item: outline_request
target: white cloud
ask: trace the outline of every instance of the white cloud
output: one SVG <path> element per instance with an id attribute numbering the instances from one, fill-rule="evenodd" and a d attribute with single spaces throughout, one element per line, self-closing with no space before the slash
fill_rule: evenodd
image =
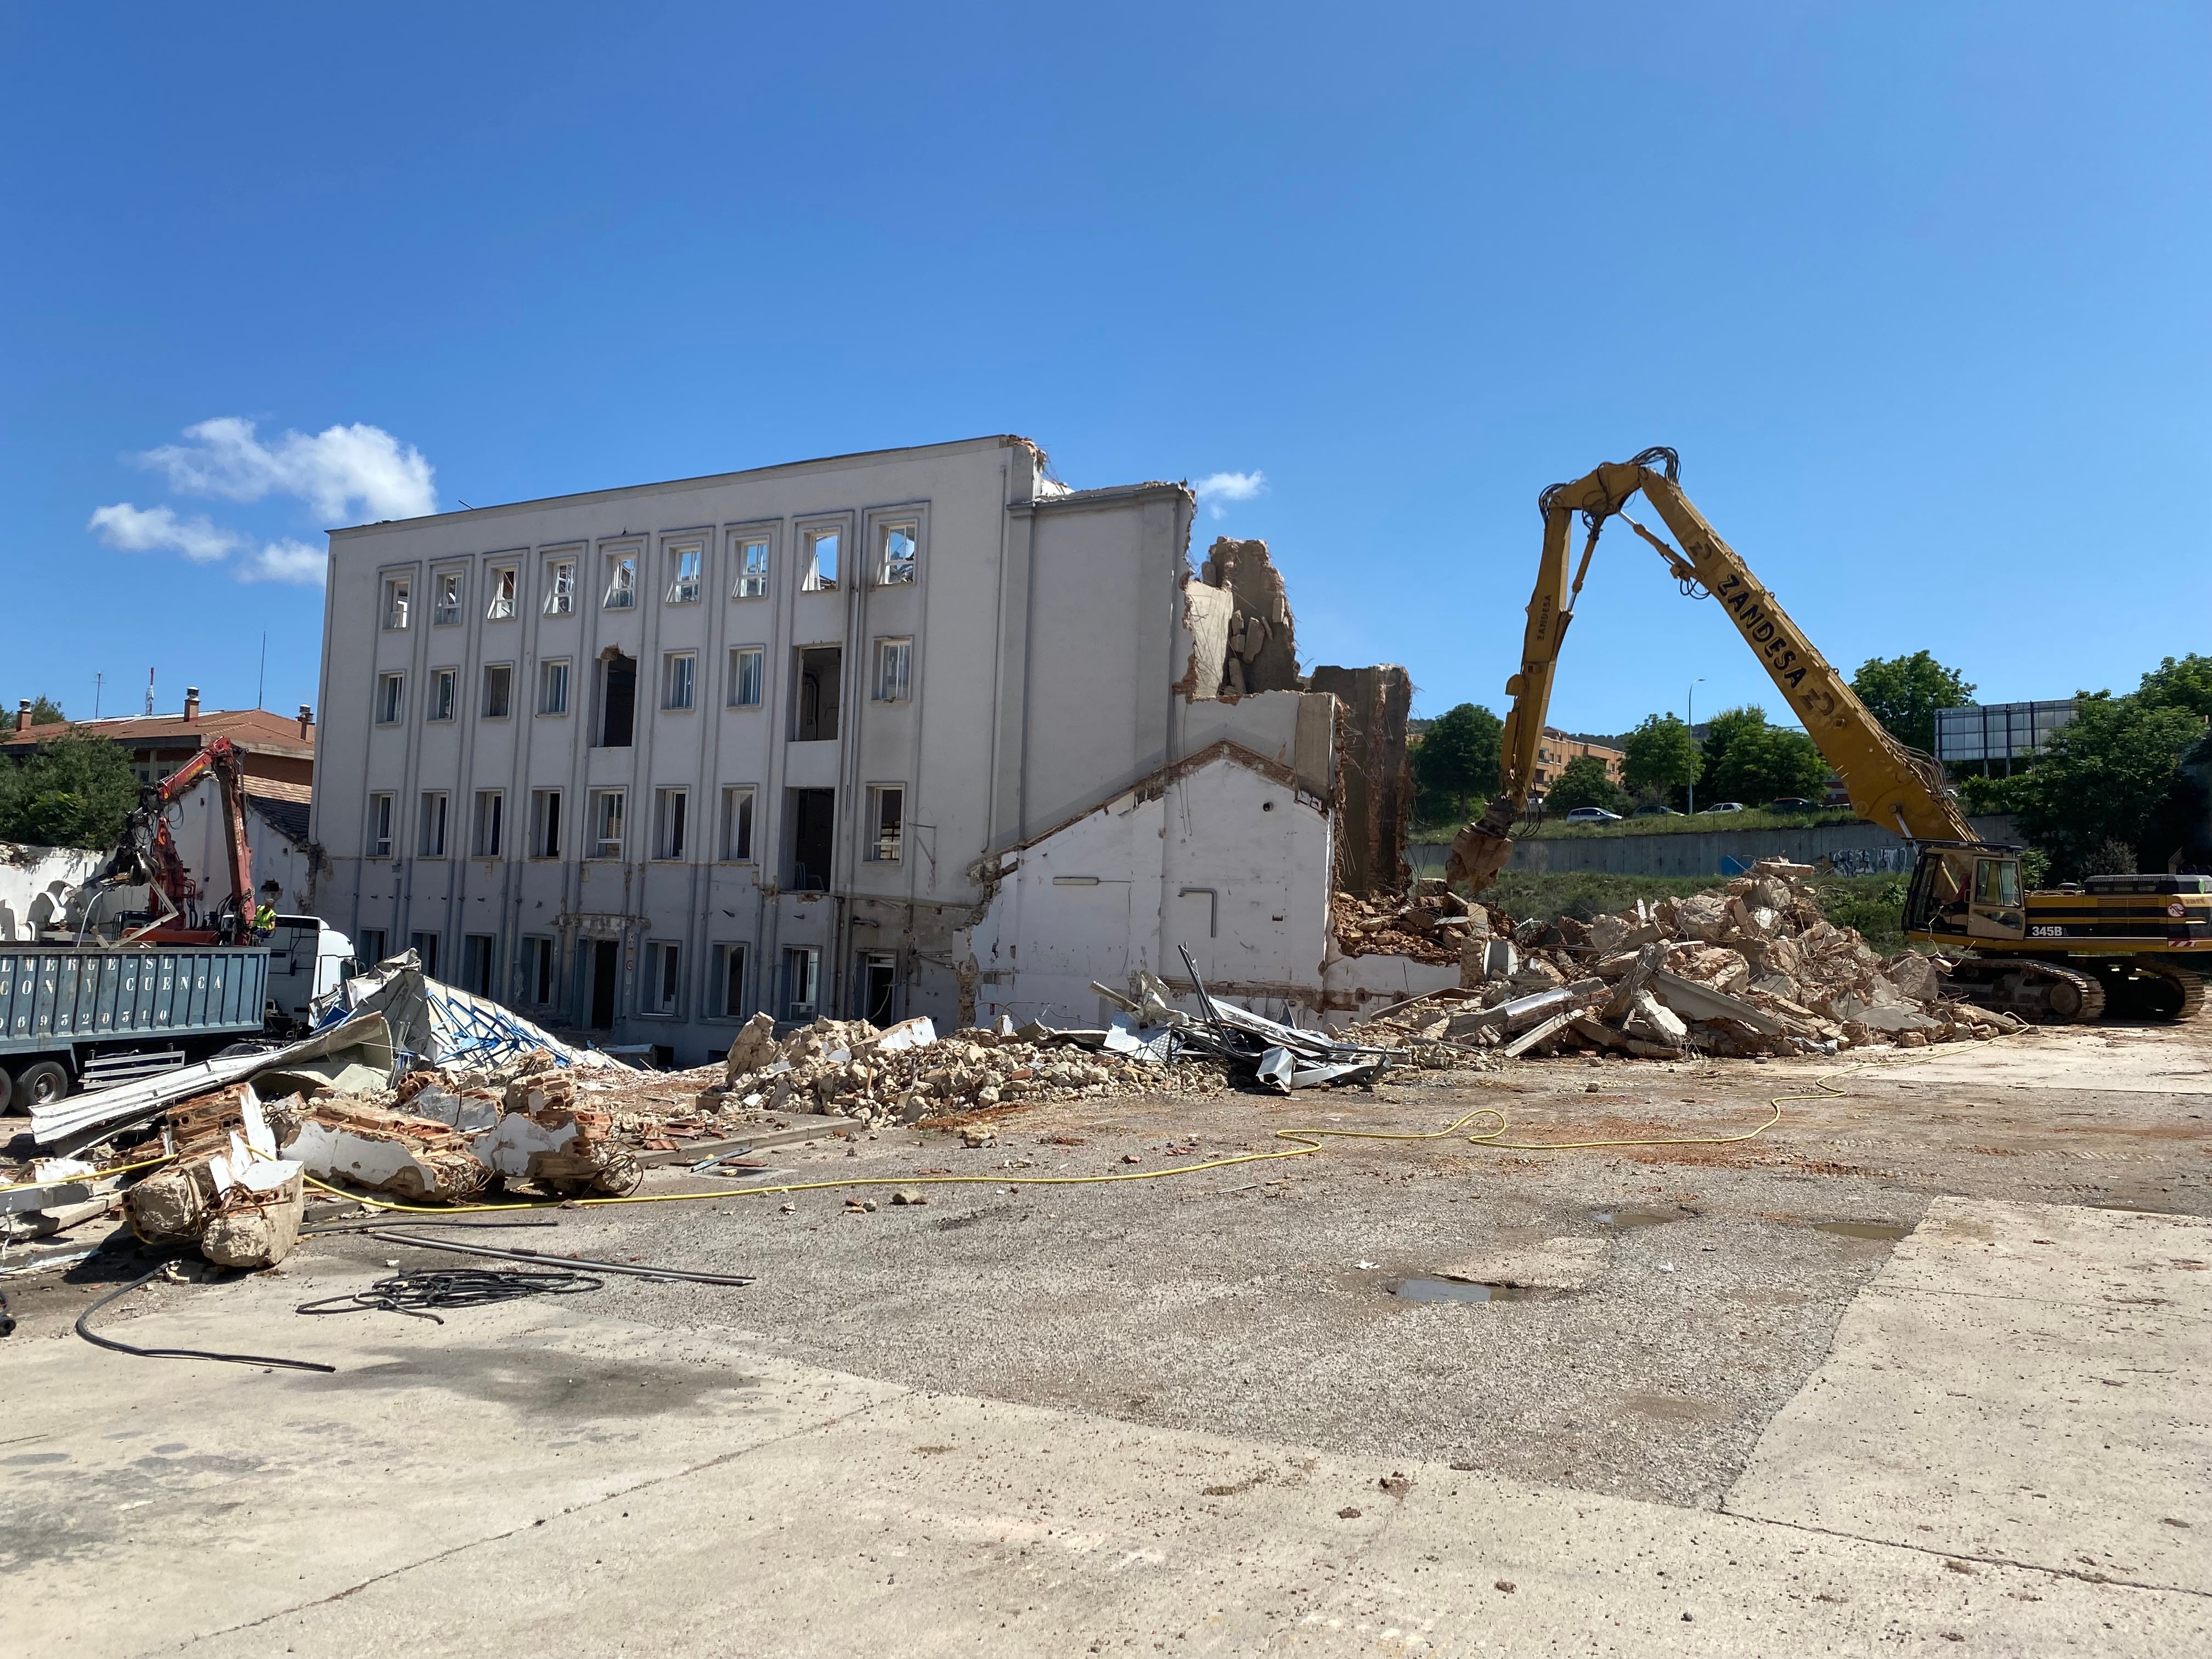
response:
<path id="1" fill-rule="evenodd" d="M 203 515 L 182 520 L 166 505 L 143 510 L 126 501 L 98 508 L 92 514 L 87 528 L 95 531 L 108 545 L 127 551 L 173 550 L 198 563 L 219 561 L 246 543 L 245 538 L 216 526 Z"/>
<path id="2" fill-rule="evenodd" d="M 1256 470 L 1249 472 L 1219 471 L 1196 481 L 1191 487 L 1199 501 L 1207 505 L 1212 517 L 1218 520 L 1227 515 L 1224 502 L 1249 501 L 1265 492 L 1266 482 L 1265 472 Z"/>
<path id="3" fill-rule="evenodd" d="M 289 538 L 264 545 L 241 560 L 235 570 L 239 580 L 246 582 L 269 581 L 318 586 L 324 586 L 327 564 L 325 553 L 320 549 Z"/>
<path id="4" fill-rule="evenodd" d="M 162 446 L 137 457 L 140 464 L 165 472 L 173 489 L 251 502 L 276 493 L 297 496 L 325 522 L 419 517 L 437 511 L 432 465 L 420 451 L 377 427 L 361 423 L 331 427 L 313 436 L 288 429 L 268 445 L 257 438 L 254 422 L 239 417 L 216 417 L 185 428 L 186 443 Z"/>

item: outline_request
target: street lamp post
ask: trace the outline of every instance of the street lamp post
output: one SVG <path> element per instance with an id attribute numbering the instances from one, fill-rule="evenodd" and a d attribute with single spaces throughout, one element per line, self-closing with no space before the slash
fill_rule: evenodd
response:
<path id="1" fill-rule="evenodd" d="M 1686 695 L 1686 706 L 1688 716 L 1686 724 L 1692 732 L 1694 744 L 1694 688 L 1696 684 L 1705 683 L 1705 677 L 1699 677 L 1690 684 Z M 1689 815 L 1694 815 L 1695 809 L 1694 803 L 1695 777 L 1688 782 L 1686 804 Z"/>

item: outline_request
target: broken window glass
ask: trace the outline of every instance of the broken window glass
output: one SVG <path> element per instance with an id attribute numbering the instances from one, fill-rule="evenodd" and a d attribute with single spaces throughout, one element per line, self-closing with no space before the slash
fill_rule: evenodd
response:
<path id="1" fill-rule="evenodd" d="M 460 621 L 462 577 L 459 572 L 445 572 L 436 574 L 433 615 L 433 626 L 455 625 Z"/>
<path id="2" fill-rule="evenodd" d="M 737 577 L 732 597 L 738 599 L 764 598 L 768 592 L 769 544 L 766 538 L 742 538 L 734 542 Z"/>
<path id="3" fill-rule="evenodd" d="M 673 548 L 669 551 L 670 579 L 665 601 L 670 605 L 695 604 L 701 598 L 702 549 L 697 546 Z"/>
<path id="4" fill-rule="evenodd" d="M 511 619 L 515 613 L 518 571 L 514 566 L 495 567 L 490 573 L 490 594 L 485 619 L 493 621 Z"/>
<path id="5" fill-rule="evenodd" d="M 836 589 L 841 532 L 836 529 L 823 529 L 805 532 L 806 569 L 801 583 L 801 592 L 813 592 Z"/>
<path id="6" fill-rule="evenodd" d="M 384 628 L 389 629 L 405 629 L 409 624 L 410 584 L 409 578 L 388 578 L 385 584 Z"/>
<path id="7" fill-rule="evenodd" d="M 606 558 L 607 577 L 604 599 L 605 609 L 634 608 L 636 597 L 636 557 L 635 553 L 609 554 Z"/>
<path id="8" fill-rule="evenodd" d="M 547 564 L 547 586 L 543 613 L 548 616 L 564 616 L 572 614 L 574 609 L 575 562 L 574 559 L 550 560 Z"/>
<path id="9" fill-rule="evenodd" d="M 883 526 L 878 581 L 884 585 L 911 584 L 915 581 L 918 526 L 912 523 L 897 523 Z"/>

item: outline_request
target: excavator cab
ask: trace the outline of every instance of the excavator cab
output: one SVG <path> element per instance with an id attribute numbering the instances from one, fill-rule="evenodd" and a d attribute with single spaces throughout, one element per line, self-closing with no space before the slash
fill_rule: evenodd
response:
<path id="1" fill-rule="evenodd" d="M 2023 939 L 2026 929 L 2018 848 L 1960 842 L 1923 842 L 1907 897 L 1905 926 L 1908 934 L 1964 944 L 1975 939 Z"/>

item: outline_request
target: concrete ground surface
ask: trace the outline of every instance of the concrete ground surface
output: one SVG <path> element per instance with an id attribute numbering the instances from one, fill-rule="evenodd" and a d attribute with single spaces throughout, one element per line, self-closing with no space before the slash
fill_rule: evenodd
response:
<path id="1" fill-rule="evenodd" d="M 2212 1328 L 2212 1025 L 2059 1031 L 1833 1066 L 1546 1063 L 1296 1098 L 1098 1099 L 1005 1115 L 986 1148 L 936 1132 L 774 1148 L 775 1183 L 896 1178 L 930 1201 L 847 1212 L 843 1190 L 561 1211 L 472 1239 L 759 1275 L 744 1289 L 616 1281 L 592 1295 L 450 1312 L 441 1327 L 383 1312 L 301 1318 L 295 1304 L 452 1257 L 356 1234 L 313 1238 L 277 1273 L 136 1291 L 100 1317 L 122 1339 L 321 1359 L 332 1376 L 106 1353 L 68 1334 L 76 1311 L 155 1258 L 9 1282 L 24 1328 L 0 1346 L 6 1648 L 89 1654 L 1142 1652 L 2168 1654 L 2212 1650 L 2212 1418 L 2201 1380 Z M 1291 1149 L 1279 1127 L 1425 1133 L 1485 1105 L 1506 1112 L 1510 1141 L 1676 1138 L 1697 1144 L 1539 1152 L 1437 1139 L 1329 1140 L 1314 1154 L 1107 1185 L 1042 1185 Z M 1528 1288 L 1517 1300 L 1412 1302 L 1392 1286 L 1469 1266 Z M 663 1171 L 647 1194 L 714 1190 Z"/>

